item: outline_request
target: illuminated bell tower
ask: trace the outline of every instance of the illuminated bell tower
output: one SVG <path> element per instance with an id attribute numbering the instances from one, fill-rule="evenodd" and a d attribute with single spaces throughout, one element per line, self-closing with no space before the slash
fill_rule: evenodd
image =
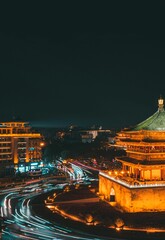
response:
<path id="1" fill-rule="evenodd" d="M 132 127 L 123 129 L 123 130 L 117 133 L 116 140 L 116 146 L 123 147 L 126 149 L 126 156 L 120 156 L 115 159 L 122 164 L 122 171 L 115 175 L 115 172 L 99 172 L 99 193 L 104 196 L 107 201 L 108 199 L 110 203 L 115 203 L 118 208 L 128 212 L 148 212 L 153 211 L 157 212 L 161 211 L 165 211 L 165 146 L 165 118 L 164 101 L 161 95 L 158 101 L 158 110 L 152 115 L 143 121 Z"/>

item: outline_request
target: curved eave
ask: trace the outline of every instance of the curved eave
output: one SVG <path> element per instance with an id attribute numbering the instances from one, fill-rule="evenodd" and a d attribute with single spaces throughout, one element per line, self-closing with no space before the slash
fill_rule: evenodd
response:
<path id="1" fill-rule="evenodd" d="M 130 164 L 137 165 L 138 168 L 139 166 L 139 165 L 147 167 L 148 166 L 165 166 L 165 159 L 163 160 L 154 160 L 156 161 L 152 160 L 153 161 L 149 160 L 139 160 L 125 156 L 123 157 L 116 157 L 116 160 L 121 162 L 124 163 Z"/>

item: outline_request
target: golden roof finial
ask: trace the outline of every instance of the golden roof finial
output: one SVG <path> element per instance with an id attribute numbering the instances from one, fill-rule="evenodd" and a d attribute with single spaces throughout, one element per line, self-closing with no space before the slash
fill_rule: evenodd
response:
<path id="1" fill-rule="evenodd" d="M 164 110 L 164 100 L 160 94 L 160 98 L 158 100 L 158 110 L 160 111 Z"/>

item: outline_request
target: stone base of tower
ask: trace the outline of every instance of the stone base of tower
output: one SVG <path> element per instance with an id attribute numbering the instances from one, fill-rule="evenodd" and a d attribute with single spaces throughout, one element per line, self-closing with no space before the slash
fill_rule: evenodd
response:
<path id="1" fill-rule="evenodd" d="M 114 181 L 108 177 L 109 176 L 99 174 L 99 194 L 107 201 L 113 206 L 115 206 L 122 211 L 129 212 L 156 212 L 165 211 L 165 186 L 161 186 L 157 187 L 158 186 L 137 187 L 129 186 L 131 187 L 124 186 L 120 180 L 118 181 Z"/>

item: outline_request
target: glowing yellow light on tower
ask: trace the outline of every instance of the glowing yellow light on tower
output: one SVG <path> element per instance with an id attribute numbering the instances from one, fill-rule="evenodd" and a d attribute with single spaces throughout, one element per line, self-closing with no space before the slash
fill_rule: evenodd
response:
<path id="1" fill-rule="evenodd" d="M 45 146 L 45 144 L 46 143 L 42 142 L 40 144 L 41 147 Z"/>

